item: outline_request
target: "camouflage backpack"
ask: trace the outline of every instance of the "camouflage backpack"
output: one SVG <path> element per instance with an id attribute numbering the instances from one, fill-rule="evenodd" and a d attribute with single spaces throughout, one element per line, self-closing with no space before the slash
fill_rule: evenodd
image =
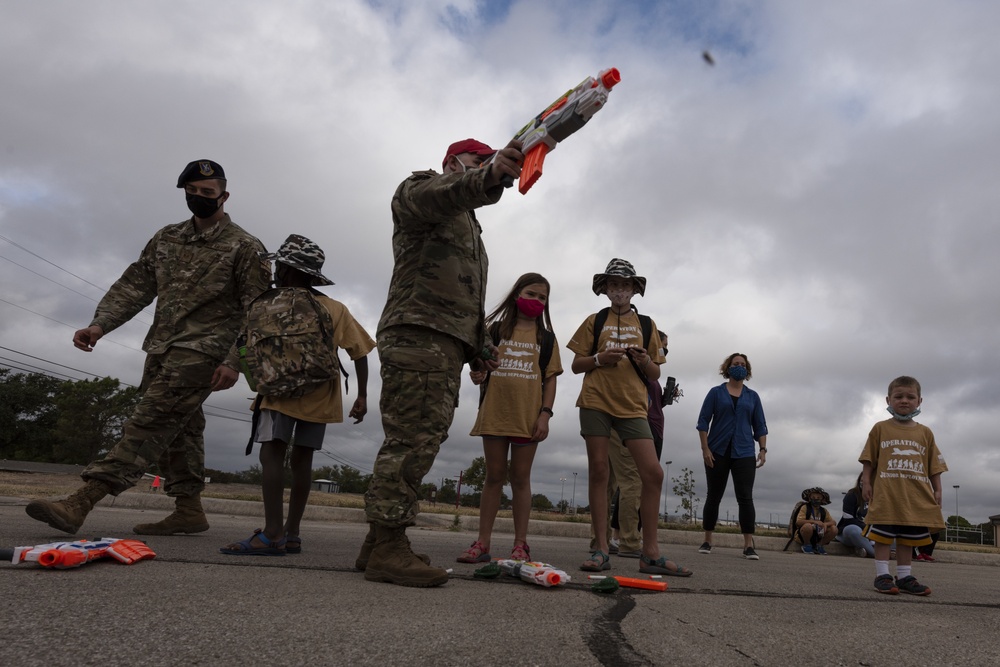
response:
<path id="1" fill-rule="evenodd" d="M 334 323 L 329 312 L 315 297 L 322 294 L 311 288 L 279 287 L 265 291 L 252 302 L 248 309 L 246 324 L 246 360 L 251 388 L 261 395 L 279 397 L 299 397 L 312 391 L 319 385 L 338 378 L 340 366 L 333 340 Z"/>

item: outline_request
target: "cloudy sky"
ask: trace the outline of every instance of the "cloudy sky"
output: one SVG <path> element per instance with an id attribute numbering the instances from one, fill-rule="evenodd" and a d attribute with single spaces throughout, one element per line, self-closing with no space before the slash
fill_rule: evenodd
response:
<path id="1" fill-rule="evenodd" d="M 497 147 L 563 91 L 608 66 L 619 67 L 622 79 L 602 112 L 549 156 L 544 176 L 525 197 L 510 189 L 498 205 L 479 212 L 491 261 L 488 306 L 494 306 L 521 273 L 538 270 L 552 281 L 551 308 L 561 346 L 584 319 L 607 303 L 590 292 L 591 279 L 614 256 L 630 260 L 650 284 L 636 305 L 671 336 L 666 374 L 676 377 L 686 396 L 667 410 L 665 455 L 671 478 L 691 467 L 704 498 L 704 475 L 694 423 L 722 359 L 734 350 L 748 354 L 767 415 L 769 457 L 754 486 L 759 519 L 784 521 L 803 487 L 822 485 L 838 500 L 860 470 L 857 458 L 872 423 L 884 417 L 886 384 L 898 374 L 916 375 L 925 388 L 922 421 L 933 429 L 951 470 L 943 478 L 946 511 L 979 522 L 1000 511 L 996 412 L 1000 383 L 988 376 L 1000 317 L 997 202 L 999 5 L 981 2 L 888 1 L 879 3 L 391 0 L 279 3 L 248 1 L 146 3 L 3 0 L 0 33 L 0 282 L 0 356 L 78 378 L 108 375 L 137 384 L 143 360 L 140 348 L 150 314 L 112 333 L 88 356 L 71 347 L 72 332 L 89 323 L 96 302 L 158 228 L 188 217 L 175 177 L 190 159 L 214 158 L 228 171 L 231 217 L 274 250 L 290 232 L 308 235 L 327 251 L 328 295 L 342 301 L 374 335 L 391 272 L 390 195 L 411 170 L 439 168 L 447 144 L 470 135 Z M 568 372 L 560 378 L 551 437 L 540 446 L 532 474 L 534 491 L 561 498 L 586 504 L 587 459 L 574 405 L 581 379 Z M 209 399 L 208 466 L 238 471 L 257 461 L 244 457 L 248 388 L 243 384 Z M 370 384 L 371 410 L 364 424 L 331 426 L 317 465 L 346 462 L 368 473 L 381 439 L 377 371 Z M 483 451 L 470 432 L 478 390 L 466 381 L 454 426 L 427 480 L 454 477 Z M 737 513 L 731 489 L 721 512 Z"/>

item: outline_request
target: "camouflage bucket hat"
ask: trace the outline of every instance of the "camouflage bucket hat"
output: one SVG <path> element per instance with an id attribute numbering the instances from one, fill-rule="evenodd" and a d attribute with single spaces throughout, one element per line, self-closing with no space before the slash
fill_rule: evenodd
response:
<path id="1" fill-rule="evenodd" d="M 304 236 L 292 234 L 285 241 L 277 252 L 266 255 L 267 260 L 279 262 L 313 277 L 313 285 L 334 285 L 335 283 L 323 275 L 321 271 L 325 260 L 325 254 L 319 246 Z"/>
<path id="2" fill-rule="evenodd" d="M 623 259 L 613 258 L 609 263 L 604 273 L 594 274 L 592 289 L 597 296 L 606 293 L 606 288 L 607 278 L 610 276 L 629 278 L 634 280 L 636 292 L 641 295 L 644 295 L 646 284 L 646 278 L 636 275 L 636 271 L 631 263 Z"/>
<path id="3" fill-rule="evenodd" d="M 830 495 L 821 487 L 812 487 L 814 488 L 807 489 L 802 492 L 802 501 L 809 502 L 811 494 L 817 493 L 822 496 L 822 505 L 827 505 L 831 503 Z"/>

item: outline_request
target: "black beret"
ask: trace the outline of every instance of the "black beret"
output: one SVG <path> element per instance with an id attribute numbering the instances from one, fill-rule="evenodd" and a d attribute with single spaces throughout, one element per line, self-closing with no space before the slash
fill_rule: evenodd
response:
<path id="1" fill-rule="evenodd" d="M 197 181 L 213 179 L 226 180 L 225 172 L 220 164 L 210 160 L 197 160 L 189 163 L 180 174 L 177 184 L 177 188 L 183 188 L 186 183 Z"/>

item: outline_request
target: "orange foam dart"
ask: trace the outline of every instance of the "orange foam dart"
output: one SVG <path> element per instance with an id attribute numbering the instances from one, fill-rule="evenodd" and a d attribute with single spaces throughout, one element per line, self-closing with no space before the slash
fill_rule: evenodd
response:
<path id="1" fill-rule="evenodd" d="M 625 587 L 659 591 L 663 591 L 667 590 L 667 583 L 665 582 L 618 576 L 614 577 L 621 586 Z"/>
<path id="2" fill-rule="evenodd" d="M 544 142 L 541 142 L 529 150 L 525 157 L 521 172 L 518 189 L 522 195 L 526 193 L 542 175 L 544 159 L 550 149 Z"/>

